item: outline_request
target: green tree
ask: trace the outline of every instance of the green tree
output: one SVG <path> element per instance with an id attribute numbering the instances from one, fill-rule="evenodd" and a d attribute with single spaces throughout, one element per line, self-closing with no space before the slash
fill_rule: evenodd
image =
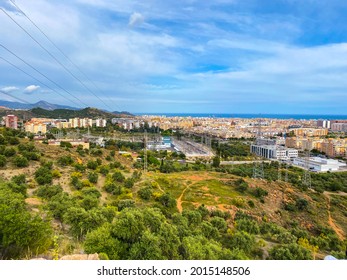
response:
<path id="1" fill-rule="evenodd" d="M 4 155 L 7 157 L 11 157 L 15 155 L 16 154 L 16 150 L 12 147 L 6 147 L 4 151 Z"/>
<path id="2" fill-rule="evenodd" d="M 40 186 L 35 192 L 36 195 L 40 197 L 44 198 L 48 200 L 52 198 L 54 196 L 58 194 L 63 192 L 63 188 L 59 185 L 52 185 L 54 186 L 48 185 L 42 185 L 44 186 Z"/>
<path id="3" fill-rule="evenodd" d="M 233 249 L 237 248 L 243 251 L 247 254 L 251 253 L 252 250 L 254 250 L 256 244 L 255 237 L 252 235 L 246 232 L 242 231 L 238 231 L 233 234 L 234 235 L 229 236 L 230 239 L 228 241 L 228 247 L 232 248 Z"/>
<path id="4" fill-rule="evenodd" d="M 11 181 L 18 185 L 22 184 L 26 184 L 26 175 L 24 174 L 20 174 L 22 175 L 16 175 L 11 178 Z"/>
<path id="5" fill-rule="evenodd" d="M 13 159 L 15 160 L 13 161 L 16 166 L 17 167 L 21 168 L 29 166 L 29 162 L 28 159 L 22 156 L 17 156 Z"/>
<path id="6" fill-rule="evenodd" d="M 43 220 L 38 216 L 31 215 L 28 211 L 22 195 L 12 191 L 5 185 L 0 185 L 0 259 L 5 259 L 20 258 L 26 256 L 31 256 L 45 252 L 50 246 L 52 239 L 52 231 L 49 222 Z"/>
<path id="7" fill-rule="evenodd" d="M 148 186 L 146 187 L 142 187 L 144 188 L 139 189 L 138 194 L 141 199 L 145 200 L 149 200 L 151 198 L 152 194 L 152 188 Z"/>
<path id="8" fill-rule="evenodd" d="M 297 207 L 299 211 L 307 210 L 308 206 L 308 204 L 309 204 L 307 200 L 303 198 L 298 198 L 296 201 L 296 207 Z"/>
<path id="9" fill-rule="evenodd" d="M 258 234 L 260 231 L 258 223 L 256 221 L 249 219 L 238 219 L 236 222 L 236 227 L 238 230 L 247 232 L 251 234 Z"/>
<path id="10" fill-rule="evenodd" d="M 126 208 L 130 208 L 135 207 L 135 201 L 130 199 L 126 199 L 124 200 L 120 200 L 117 205 L 119 211 L 121 211 Z"/>
<path id="11" fill-rule="evenodd" d="M 220 157 L 219 156 L 215 156 L 213 159 L 212 166 L 216 168 L 220 166 Z"/>
<path id="12" fill-rule="evenodd" d="M 112 179 L 116 181 L 116 182 L 120 182 L 120 183 L 124 182 L 125 178 L 121 172 L 120 171 L 116 171 L 112 176 Z"/>
<path id="13" fill-rule="evenodd" d="M 54 218 L 55 218 L 63 222 L 63 219 L 65 212 L 76 204 L 74 202 L 67 193 L 63 192 L 58 192 L 57 194 L 52 196 L 48 201 L 48 207 L 52 214 Z"/>
<path id="14" fill-rule="evenodd" d="M 270 249 L 269 254 L 269 258 L 275 260 L 312 260 L 313 258 L 311 252 L 303 247 L 298 245 L 299 244 L 291 243 L 293 244 L 279 245 L 274 247 Z"/>
<path id="15" fill-rule="evenodd" d="M 88 180 L 92 183 L 96 184 L 98 181 L 98 174 L 95 172 L 90 172 L 88 175 Z"/>
<path id="16" fill-rule="evenodd" d="M 103 253 L 107 255 L 109 259 L 113 260 L 117 260 L 121 259 L 121 256 L 124 256 L 127 245 L 111 235 L 111 224 L 106 223 L 100 227 L 95 230 L 88 233 L 85 240 L 84 247 L 86 254 L 100 253 L 98 254 Z"/>
<path id="17" fill-rule="evenodd" d="M 0 167 L 5 167 L 7 163 L 6 156 L 2 155 L 0 155 Z"/>
<path id="18" fill-rule="evenodd" d="M 99 165 L 97 161 L 89 160 L 87 163 L 87 168 L 94 170 L 96 170 L 98 166 Z"/>
<path id="19" fill-rule="evenodd" d="M 103 224 L 107 222 L 107 218 L 103 214 L 103 212 L 98 209 L 94 208 L 88 211 L 81 207 L 70 207 L 66 212 L 63 218 L 66 223 L 70 225 L 70 231 L 75 238 L 80 239 L 84 237 L 86 233 L 97 228 Z"/>
<path id="20" fill-rule="evenodd" d="M 246 192 L 248 188 L 248 184 L 243 178 L 239 178 L 241 179 L 236 180 L 235 184 L 236 186 L 236 190 L 242 193 Z"/>
<path id="21" fill-rule="evenodd" d="M 57 160 L 58 164 L 64 167 L 64 166 L 68 166 L 73 164 L 74 162 L 74 161 L 70 155 L 66 155 L 68 156 L 62 156 Z"/>

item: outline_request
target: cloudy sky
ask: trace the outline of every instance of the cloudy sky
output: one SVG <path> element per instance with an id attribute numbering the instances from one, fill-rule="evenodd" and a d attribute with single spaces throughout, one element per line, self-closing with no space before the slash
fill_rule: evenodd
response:
<path id="1" fill-rule="evenodd" d="M 83 107 L 90 106 L 113 110 L 126 110 L 131 112 L 240 113 L 268 113 L 347 114 L 347 1 L 333 0 L 215 0 L 211 1 L 191 0 L 164 1 L 160 0 L 62 0 L 58 1 L 38 0 L 0 0 L 0 99 L 14 100 L 12 96 L 32 102 L 43 100 L 54 103 Z M 44 33 L 40 32 L 32 23 L 33 21 Z"/>

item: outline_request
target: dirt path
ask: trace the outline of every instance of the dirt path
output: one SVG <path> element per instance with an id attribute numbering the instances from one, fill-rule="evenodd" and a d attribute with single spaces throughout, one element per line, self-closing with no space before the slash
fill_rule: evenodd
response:
<path id="1" fill-rule="evenodd" d="M 106 177 L 101 175 L 101 176 L 99 175 L 97 184 L 96 185 L 96 186 L 100 191 L 102 195 L 101 198 L 101 202 L 106 202 L 107 200 L 107 194 L 104 190 L 103 192 L 103 186 L 105 185 Z"/>
<path id="2" fill-rule="evenodd" d="M 347 196 L 347 193 L 338 193 L 326 192 L 326 191 L 322 193 L 327 199 L 328 218 L 328 222 L 329 224 L 341 240 L 344 240 L 346 236 L 344 231 L 337 225 L 336 224 L 331 215 L 330 206 L 331 199 L 330 195 L 332 194 L 334 195 Z"/>
<path id="3" fill-rule="evenodd" d="M 177 200 L 177 208 L 180 213 L 182 213 L 182 199 L 185 192 L 191 185 L 188 185 L 182 192 L 178 199 Z"/>

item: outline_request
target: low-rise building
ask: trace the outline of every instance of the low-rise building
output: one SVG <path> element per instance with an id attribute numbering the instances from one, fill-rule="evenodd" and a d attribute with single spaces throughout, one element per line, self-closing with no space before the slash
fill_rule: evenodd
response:
<path id="1" fill-rule="evenodd" d="M 328 134 L 328 129 L 326 128 L 296 128 L 289 131 L 291 131 L 297 136 L 324 136 Z"/>
<path id="2" fill-rule="evenodd" d="M 28 121 L 30 122 L 26 122 L 24 126 L 25 127 L 25 131 L 29 133 L 38 134 L 43 134 L 47 133 L 47 124 L 43 123 L 44 122 L 34 121 Z"/>
<path id="3" fill-rule="evenodd" d="M 61 141 L 65 142 L 69 142 L 74 147 L 76 147 L 80 145 L 84 148 L 82 149 L 89 149 L 90 147 L 90 145 L 88 141 L 82 140 L 67 139 L 63 139 L 63 140 L 48 140 L 48 145 L 59 146 L 61 142 Z"/>
<path id="4" fill-rule="evenodd" d="M 290 148 L 286 148 L 282 146 L 272 145 L 253 145 L 255 144 L 251 145 L 251 153 L 255 154 L 258 156 L 263 157 L 268 159 L 287 160 L 293 159 L 298 157 L 298 150 Z"/>
<path id="5" fill-rule="evenodd" d="M 317 172 L 337 171 L 341 169 L 342 168 L 346 168 L 346 163 L 336 160 L 317 157 L 310 157 L 308 160 L 304 158 L 298 158 L 294 159 L 293 164 L 300 167 L 306 168 L 308 164 L 308 166 L 309 170 Z"/>

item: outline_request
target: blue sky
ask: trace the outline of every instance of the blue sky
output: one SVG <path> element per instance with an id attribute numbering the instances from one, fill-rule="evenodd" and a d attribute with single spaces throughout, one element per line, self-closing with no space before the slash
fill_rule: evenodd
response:
<path id="1" fill-rule="evenodd" d="M 54 103 L 85 107 L 85 105 L 107 109 L 135 112 L 214 113 L 267 113 L 346 114 L 347 92 L 347 1 L 333 0 L 221 0 L 207 1 L 191 0 L 171 1 L 149 0 L 63 0 L 59 1 L 29 0 L 19 0 L 15 2 L 90 79 L 88 79 L 64 58 L 9 0 L 0 0 L 0 6 L 64 64 L 89 90 L 69 74 L 16 25 L 4 12 L 0 10 L 0 43 L 38 69 L 57 84 L 51 83 L 0 46 L 0 56 L 45 83 L 49 88 L 0 59 L 0 98 L 10 100 L 6 93 L 31 102 L 42 100 Z"/>

